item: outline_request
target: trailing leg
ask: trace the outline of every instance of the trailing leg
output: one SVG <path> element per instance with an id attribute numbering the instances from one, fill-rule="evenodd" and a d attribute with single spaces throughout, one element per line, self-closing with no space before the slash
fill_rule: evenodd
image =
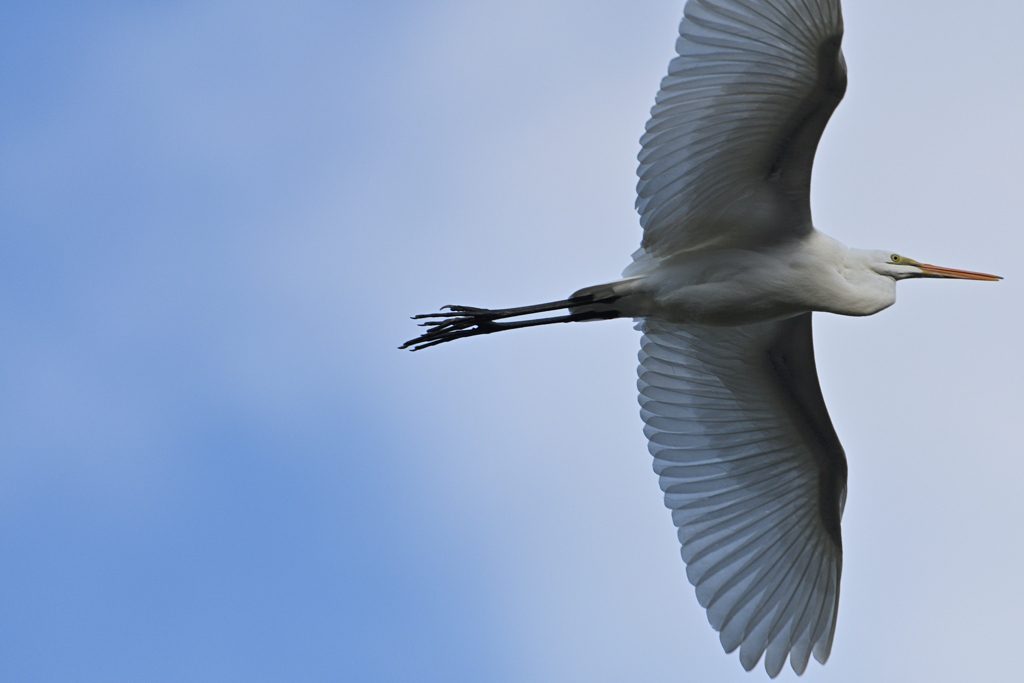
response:
<path id="1" fill-rule="evenodd" d="M 410 348 L 414 351 L 457 339 L 507 330 L 550 324 L 618 318 L 622 314 L 611 306 L 620 296 L 614 295 L 598 299 L 592 293 L 556 302 L 506 309 L 487 309 L 464 306 L 445 305 L 438 313 L 417 315 L 412 318 L 425 321 L 419 325 L 429 328 L 422 335 L 403 344 L 400 349 Z M 569 308 L 569 313 L 557 316 L 498 322 L 502 320 Z"/>

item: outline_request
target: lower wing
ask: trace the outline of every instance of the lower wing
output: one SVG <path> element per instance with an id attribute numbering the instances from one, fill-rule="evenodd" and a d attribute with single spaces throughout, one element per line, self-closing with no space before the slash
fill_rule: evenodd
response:
<path id="1" fill-rule="evenodd" d="M 830 654 L 837 614 L 842 558 L 839 524 L 846 491 L 846 459 L 823 402 L 814 365 L 810 312 L 788 320 L 735 327 L 709 327 L 670 324 L 651 318 L 640 324 L 643 334 L 638 381 L 645 431 L 668 508 L 672 510 L 689 579 L 727 653 L 739 648 L 743 668 L 751 670 L 765 653 L 765 669 L 774 678 L 788 657 L 796 674 L 804 672 L 811 653 L 823 664 Z"/>

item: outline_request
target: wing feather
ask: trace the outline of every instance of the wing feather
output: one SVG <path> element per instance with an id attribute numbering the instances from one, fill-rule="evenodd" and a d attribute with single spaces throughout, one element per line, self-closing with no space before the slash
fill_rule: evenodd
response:
<path id="1" fill-rule="evenodd" d="M 805 234 L 811 227 L 809 200 L 810 173 L 817 144 L 826 123 L 845 92 L 846 71 L 840 48 L 843 29 L 839 0 L 690 0 L 686 5 L 676 46 L 677 52 L 662 83 L 641 143 L 637 205 L 644 231 L 643 250 L 658 258 L 683 250 L 714 246 L 746 245 Z"/>
<path id="2" fill-rule="evenodd" d="M 795 672 L 802 673 L 812 652 L 819 661 L 827 660 L 834 632 L 842 553 L 838 525 L 846 478 L 846 460 L 825 410 L 817 382 L 811 337 L 811 313 L 788 320 L 736 327 L 707 327 L 671 324 L 650 318 L 641 323 L 643 335 L 638 382 L 642 415 L 656 472 L 676 526 L 688 577 L 727 653 L 739 648 L 741 664 L 749 671 L 764 654 L 766 672 L 776 677 L 788 657 Z"/>

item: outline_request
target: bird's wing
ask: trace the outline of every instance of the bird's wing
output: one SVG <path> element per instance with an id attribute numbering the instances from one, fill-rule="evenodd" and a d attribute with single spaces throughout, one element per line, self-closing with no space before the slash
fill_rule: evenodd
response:
<path id="1" fill-rule="evenodd" d="M 811 229 L 809 194 L 811 170 L 817 145 L 828 120 L 846 91 L 846 66 L 840 49 L 843 27 L 839 0 L 688 0 L 674 57 L 663 81 L 641 142 L 637 206 L 644 230 L 643 247 L 649 254 L 660 257 L 684 250 L 715 246 L 747 246 L 803 234 Z"/>
<path id="2" fill-rule="evenodd" d="M 840 521 L 846 491 L 846 459 L 823 402 L 814 364 L 810 312 L 787 320 L 736 327 L 710 327 L 670 324 L 651 318 L 644 321 L 639 373 L 641 413 L 657 473 L 680 540 L 688 577 L 727 653 L 739 647 L 741 664 L 750 671 L 766 650 L 765 667 L 772 678 L 780 672 L 788 654 L 794 671 L 803 673 L 811 653 L 822 663 L 829 657 L 836 620 L 842 559 Z"/>

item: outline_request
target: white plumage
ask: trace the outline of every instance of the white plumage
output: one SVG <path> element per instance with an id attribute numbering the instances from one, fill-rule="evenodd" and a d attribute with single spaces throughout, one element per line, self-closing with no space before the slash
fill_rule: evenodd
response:
<path id="1" fill-rule="evenodd" d="M 673 58 L 641 141 L 637 206 L 644 232 L 641 246 L 619 280 L 582 289 L 564 301 L 496 310 L 457 306 L 425 316 L 427 332 L 402 346 L 419 349 L 464 337 L 544 324 L 624 317 L 638 319 L 642 334 L 638 388 L 649 448 L 678 534 L 689 579 L 727 653 L 738 648 L 741 664 L 749 671 L 763 657 L 768 675 L 777 676 L 787 659 L 800 675 L 812 655 L 823 664 L 830 655 L 837 622 L 842 564 L 841 519 L 846 497 L 847 460 L 824 404 L 815 369 L 811 324 L 812 311 L 868 316 L 895 303 L 897 280 L 919 277 L 997 280 L 995 276 L 928 265 L 889 252 L 849 249 L 813 227 L 810 208 L 811 169 L 821 133 L 846 90 L 847 72 L 841 49 L 843 26 L 839 0 L 688 0 Z M 533 314 L 564 309 L 569 313 L 540 319 Z"/>

